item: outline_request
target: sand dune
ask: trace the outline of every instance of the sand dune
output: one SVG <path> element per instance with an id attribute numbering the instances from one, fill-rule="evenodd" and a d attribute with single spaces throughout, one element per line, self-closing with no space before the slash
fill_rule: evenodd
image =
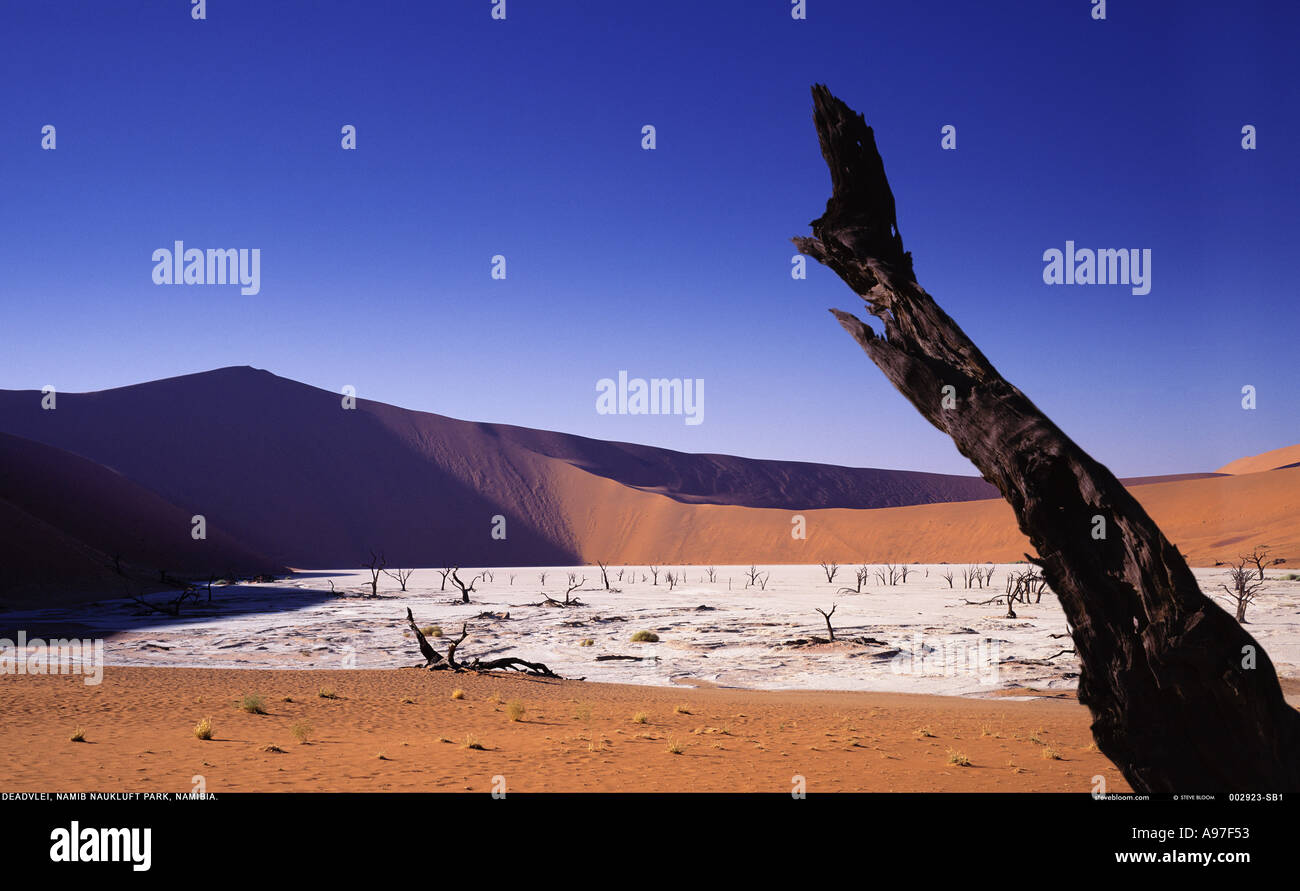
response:
<path id="1" fill-rule="evenodd" d="M 808 540 L 791 538 L 791 520 L 796 512 L 708 506 L 689 509 L 673 502 L 624 495 L 612 520 L 602 511 L 589 513 L 579 535 L 587 562 L 618 552 L 617 560 L 636 563 L 809 563 L 831 558 L 843 562 L 919 562 L 1016 561 L 1032 548 L 1018 529 L 1010 506 L 1001 500 L 906 507 L 863 511 L 829 510 L 798 512 L 807 520 Z M 1293 565 L 1300 560 L 1300 467 L 1243 476 L 1215 477 L 1133 487 L 1132 493 L 1194 566 L 1211 566 L 1257 544 L 1270 544 L 1273 554 Z M 590 481 L 573 480 L 587 503 L 606 505 L 621 495 Z"/>
<path id="2" fill-rule="evenodd" d="M 1256 455 L 1240 458 L 1220 468 L 1217 472 L 1224 474 L 1246 474 L 1300 465 L 1300 444 L 1273 450 Z"/>
<path id="3" fill-rule="evenodd" d="M 70 594 L 124 596 L 124 590 L 113 570 L 115 556 L 124 570 L 155 577 L 160 569 L 176 576 L 245 575 L 283 571 L 284 567 L 244 546 L 217 528 L 204 541 L 192 538 L 191 514 L 123 476 L 89 460 L 49 446 L 0 433 L 0 515 L 4 520 L 5 535 L 0 536 L 0 604 L 13 605 L 33 601 L 56 602 Z"/>
<path id="4" fill-rule="evenodd" d="M 83 459 L 76 472 L 97 485 L 24 488 L 25 471 L 0 476 L 0 497 L 94 551 L 122 549 L 133 562 L 176 570 L 191 512 L 208 517 L 210 539 L 245 555 L 294 566 L 357 566 L 375 549 L 401 565 L 563 565 L 601 560 L 628 563 L 773 563 L 1016 560 L 1029 548 L 1009 510 L 985 481 L 972 477 L 700 455 L 502 425 L 472 423 L 359 399 L 356 411 L 343 410 L 337 395 L 251 368 L 229 368 L 96 393 L 60 395 L 57 411 L 41 411 L 36 392 L 0 391 L 0 429 Z M 1267 543 L 1290 562 L 1300 559 L 1300 537 L 1295 530 L 1299 470 L 1276 470 L 1263 474 L 1189 474 L 1128 480 L 1136 496 L 1195 564 L 1233 557 L 1236 547 Z M 1228 468 L 1264 468 L 1300 455 L 1300 446 L 1229 464 Z M 508 521 L 505 540 L 491 537 L 493 516 Z M 806 539 L 791 536 L 796 514 L 807 523 Z M 114 541 L 95 538 L 116 525 Z"/>
<path id="5" fill-rule="evenodd" d="M 603 491 L 649 496 L 681 505 L 717 503 L 767 508 L 868 508 L 992 497 L 995 490 L 980 478 L 690 454 L 509 426 L 473 423 L 362 400 L 355 411 L 342 410 L 339 396 L 254 369 L 232 368 L 95 393 L 60 395 L 57 411 L 42 411 L 35 392 L 0 392 L 0 429 L 72 452 L 111 468 L 170 502 L 216 518 L 213 525 L 273 558 L 296 565 L 355 565 L 373 549 L 384 549 L 391 560 L 420 566 L 450 561 L 486 564 L 573 563 L 584 549 L 578 534 L 593 511 L 608 517 L 617 506 L 572 501 L 576 479 L 610 484 L 609 488 L 580 486 L 584 494 Z M 507 541 L 489 537 L 490 518 L 499 513 L 509 520 Z"/>

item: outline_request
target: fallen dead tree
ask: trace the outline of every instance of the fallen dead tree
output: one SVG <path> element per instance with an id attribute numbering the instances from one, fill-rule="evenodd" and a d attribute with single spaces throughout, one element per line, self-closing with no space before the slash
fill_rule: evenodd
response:
<path id="1" fill-rule="evenodd" d="M 445 656 L 434 649 L 417 624 L 408 606 L 406 620 L 415 637 L 421 654 L 426 661 L 425 667 L 431 670 L 448 670 L 458 672 L 486 672 L 498 670 L 514 670 L 525 674 L 556 679 L 562 679 L 541 662 L 531 662 L 514 657 L 509 657 L 487 660 L 476 659 L 467 663 L 456 662 L 456 650 L 468 635 L 467 623 L 463 623 L 459 639 L 447 641 L 447 651 Z"/>
<path id="2" fill-rule="evenodd" d="M 1234 619 L 1202 593 L 1186 561 L 1114 475 L 1065 435 L 1029 398 L 1005 379 L 962 330 L 918 283 L 898 228 L 894 200 L 874 138 L 863 118 L 820 85 L 813 87 L 814 122 L 833 185 L 825 213 L 811 224 L 814 236 L 794 238 L 798 250 L 829 267 L 866 302 L 868 311 L 883 323 L 883 337 L 850 313 L 831 312 L 899 391 L 998 487 L 1039 556 L 1036 561 L 1066 613 L 1081 666 L 1077 698 L 1091 709 L 1096 744 L 1138 792 L 1300 791 L 1300 715 L 1285 702 L 1273 665 L 1264 650 Z"/>
<path id="3" fill-rule="evenodd" d="M 569 581 L 563 601 L 549 596 L 537 606 L 566 608 L 565 607 L 585 606 L 578 598 L 570 596 L 585 582 L 585 575 L 580 579 L 576 579 L 574 572 L 568 575 Z"/>

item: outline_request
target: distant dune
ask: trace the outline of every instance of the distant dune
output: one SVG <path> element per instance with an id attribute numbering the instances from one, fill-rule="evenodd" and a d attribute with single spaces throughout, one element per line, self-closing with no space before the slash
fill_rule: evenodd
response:
<path id="1" fill-rule="evenodd" d="M 391 565 L 564 565 L 602 560 L 624 563 L 771 563 L 1016 560 L 1029 548 L 991 485 L 975 477 L 691 454 L 504 425 L 468 422 L 361 400 L 353 411 L 342 409 L 339 395 L 243 366 L 93 393 L 59 395 L 57 410 L 43 411 L 35 391 L 0 391 L 1 458 L 0 511 L 17 530 L 6 544 L 0 586 L 57 585 L 61 578 L 96 588 L 106 554 L 173 573 L 275 566 L 358 566 L 372 550 L 384 551 Z M 1236 548 L 1265 543 L 1292 562 L 1300 558 L 1295 519 L 1300 513 L 1300 469 L 1248 473 L 1300 460 L 1300 445 L 1226 465 L 1221 474 L 1194 473 L 1126 480 L 1170 537 L 1198 565 L 1232 557 Z M 209 539 L 195 543 L 188 537 L 193 513 L 207 517 Z M 490 535 L 495 515 L 506 517 L 506 540 Z M 805 517 L 807 539 L 791 537 L 794 515 Z"/>
<path id="2" fill-rule="evenodd" d="M 1247 474 L 1288 467 L 1300 466 L 1300 444 L 1277 449 L 1260 454 L 1241 458 L 1219 468 L 1218 473 L 1227 474 Z"/>

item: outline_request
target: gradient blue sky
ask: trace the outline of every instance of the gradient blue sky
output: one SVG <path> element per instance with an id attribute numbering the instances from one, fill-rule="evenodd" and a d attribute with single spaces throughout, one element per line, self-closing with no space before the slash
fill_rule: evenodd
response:
<path id="1" fill-rule="evenodd" d="M 252 365 L 335 391 L 350 383 L 364 397 L 444 414 L 708 452 L 967 473 L 972 467 L 896 393 L 824 310 L 861 304 L 830 272 L 813 264 L 806 282 L 790 279 L 791 243 L 823 209 L 830 185 L 812 124 L 808 85 L 822 81 L 874 124 L 919 278 L 1003 371 L 1087 449 L 1122 475 L 1211 469 L 1235 457 L 1300 441 L 1295 267 L 1298 249 L 1296 3 L 1110 2 L 1107 22 L 1091 21 L 1089 0 L 876 3 L 808 0 L 808 21 L 792 21 L 788 1 L 509 0 L 506 22 L 491 21 L 490 2 L 208 2 L 208 21 L 192 22 L 187 0 L 161 2 L 7 2 L 0 6 L 0 388 L 100 389 L 228 365 Z M 155 287 L 150 254 L 180 238 L 190 247 L 260 247 L 262 293 L 243 297 L 235 287 Z M 632 375 L 705 379 L 705 422 L 595 414 L 596 381 L 623 368 Z M 1041 253 L 1069 239 L 1093 248 L 1151 248 L 1154 288 L 1140 298 L 1124 287 L 1046 287 Z M 58 126 L 58 150 L 40 151 L 41 125 Z M 358 151 L 340 150 L 340 127 L 358 126 Z M 489 259 L 506 254 L 509 280 L 490 280 Z M 1258 126 L 1259 150 L 1241 150 L 1240 128 Z M 640 127 L 657 126 L 658 150 L 640 150 Z M 958 127 L 958 150 L 940 150 L 942 125 Z M 1258 387 L 1258 410 L 1241 410 L 1240 388 Z"/>

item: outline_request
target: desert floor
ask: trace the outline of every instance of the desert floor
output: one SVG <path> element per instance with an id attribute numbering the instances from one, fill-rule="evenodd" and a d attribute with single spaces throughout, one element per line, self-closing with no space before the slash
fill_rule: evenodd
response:
<path id="1" fill-rule="evenodd" d="M 705 682 L 722 687 L 773 690 L 837 690 L 984 696 L 1035 689 L 1068 694 L 1077 684 L 1078 662 L 1072 657 L 1064 613 L 1050 590 L 1036 603 L 1015 605 L 1016 618 L 1006 618 L 1006 605 L 986 602 L 1004 592 L 1010 576 L 1026 565 L 983 565 L 995 575 L 993 585 L 962 587 L 963 566 L 911 565 L 906 583 L 882 584 L 876 576 L 888 568 L 873 565 L 861 593 L 850 592 L 855 566 L 842 566 L 831 583 L 818 565 L 756 566 L 763 584 L 748 583 L 749 567 L 717 566 L 711 583 L 705 567 L 660 567 L 657 584 L 649 567 L 609 567 L 612 591 L 603 589 L 597 567 L 561 567 L 459 571 L 464 580 L 477 579 L 469 604 L 433 569 L 417 569 L 403 593 L 393 579 L 380 575 L 377 598 L 369 596 L 369 572 L 354 570 L 310 570 L 273 583 L 215 586 L 210 600 L 187 604 L 180 619 L 148 612 L 135 602 L 123 599 L 0 615 L 1 636 L 103 638 L 107 665 L 256 669 L 377 669 L 410 667 L 422 661 L 404 617 L 409 608 L 420 626 L 436 626 L 453 638 L 465 624 L 470 635 L 457 652 L 462 661 L 507 655 L 545 663 L 562 677 L 609 683 L 664 685 Z M 1248 629 L 1265 647 L 1282 677 L 1300 679 L 1300 582 L 1273 572 L 1248 615 Z M 1212 595 L 1226 579 L 1225 569 L 1195 569 L 1202 590 Z M 571 595 L 582 604 L 565 608 L 543 605 L 547 597 L 563 599 L 569 573 L 584 582 Z M 832 610 L 837 642 L 817 645 L 812 637 L 828 635 L 820 610 Z M 656 633 L 658 643 L 632 642 L 641 629 Z"/>
<path id="2" fill-rule="evenodd" d="M 801 775 L 808 791 L 1092 791 L 1095 776 L 1104 777 L 1109 792 L 1129 790 L 1116 770 L 1091 744 L 1088 712 L 1071 698 L 965 698 L 889 693 L 736 690 L 694 687 L 655 687 L 428 672 L 416 669 L 311 671 L 111 667 L 97 687 L 76 676 L 8 676 L 0 684 L 0 789 L 7 791 L 193 791 L 201 784 L 204 791 L 491 791 L 503 776 L 506 791 L 790 792 Z M 239 705 L 247 693 L 262 696 L 267 714 L 246 713 Z M 213 739 L 200 741 L 192 730 L 203 717 L 212 719 Z M 511 720 L 511 704 L 523 704 L 521 720 Z M 77 727 L 85 731 L 85 742 L 70 741 Z M 957 754 L 969 759 L 969 767 L 952 763 Z M 309 726 L 303 743 L 293 729 Z"/>
<path id="3" fill-rule="evenodd" d="M 703 567 L 662 567 L 657 585 L 648 567 L 612 567 L 609 592 L 593 567 L 488 570 L 465 605 L 431 568 L 417 571 L 403 593 L 391 578 L 380 577 L 379 596 L 368 596 L 368 572 L 311 570 L 274 583 L 221 586 L 178 618 L 151 613 L 133 601 L 116 600 L 0 615 L 0 638 L 74 637 L 104 641 L 103 684 L 88 686 L 80 675 L 0 674 L 0 791 L 244 791 L 489 790 L 498 775 L 513 791 L 790 791 L 796 775 L 813 791 L 1091 791 L 1095 775 L 1105 778 L 1109 792 L 1127 789 L 1117 772 L 1092 746 L 1088 712 L 1074 698 L 1078 672 L 1060 606 L 1050 592 L 1007 619 L 1004 605 L 989 602 L 1023 566 L 996 565 L 993 586 L 964 588 L 958 566 L 950 588 L 942 565 L 919 565 L 898 585 L 877 582 L 875 566 L 860 593 L 841 591 L 854 569 L 844 566 L 832 584 L 818 566 L 763 566 L 764 585 L 747 584 L 748 567 L 718 567 L 711 582 Z M 1248 630 L 1267 648 L 1293 701 L 1300 687 L 1300 583 L 1275 574 L 1250 610 Z M 461 661 L 510 655 L 546 664 L 570 681 L 420 671 L 416 643 L 404 620 L 408 607 L 421 625 L 441 625 L 440 651 L 465 622 L 470 634 L 456 654 Z M 586 579 L 574 593 L 581 606 L 545 606 L 546 596 L 563 598 L 569 572 Z M 814 642 L 827 631 L 817 609 L 834 605 L 835 643 Z M 1203 591 L 1212 592 L 1224 570 L 1196 569 Z M 260 695 L 268 715 L 243 712 L 239 699 Z M 192 730 L 206 716 L 214 722 L 214 739 L 199 741 Z M 658 642 L 633 642 L 639 630 L 654 631 Z M 511 720 L 512 701 L 523 704 L 522 720 Z M 667 571 L 687 578 L 668 587 Z M 87 742 L 69 740 L 81 727 Z M 301 743 L 294 726 L 309 726 Z"/>

